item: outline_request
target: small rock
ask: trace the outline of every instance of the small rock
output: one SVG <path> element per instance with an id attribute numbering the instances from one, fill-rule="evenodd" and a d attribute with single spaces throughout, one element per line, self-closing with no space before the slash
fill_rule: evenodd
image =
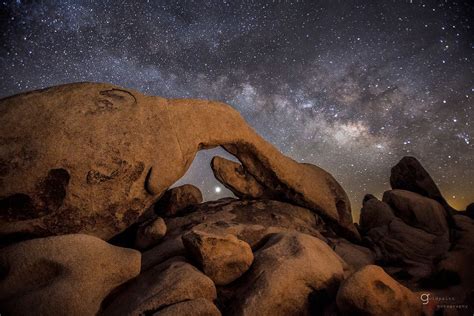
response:
<path id="1" fill-rule="evenodd" d="M 364 199 L 363 207 L 362 207 L 360 215 L 360 228 L 362 232 L 366 232 L 373 228 L 383 226 L 389 224 L 395 217 L 392 210 L 389 205 L 379 200 L 374 197 L 369 199 Z"/>
<path id="2" fill-rule="evenodd" d="M 422 306 L 419 298 L 411 291 L 394 280 L 379 267 L 374 265 L 368 265 L 355 273 L 342 283 L 338 291 L 336 300 L 339 311 L 345 315 L 375 315 L 379 316 L 388 315 L 404 315 L 408 316 L 423 315 Z"/>
<path id="3" fill-rule="evenodd" d="M 220 316 L 221 314 L 220 312 L 214 304 L 208 300 L 201 298 L 193 300 L 185 301 L 180 303 L 174 304 L 161 310 L 152 316 L 214 316 Z"/>
<path id="4" fill-rule="evenodd" d="M 201 191 L 193 185 L 189 184 L 187 184 L 167 190 L 161 198 L 155 205 L 155 211 L 156 213 L 166 217 L 175 216 L 182 214 L 185 210 L 189 206 L 201 203 L 203 199 Z"/>
<path id="5" fill-rule="evenodd" d="M 445 210 L 441 204 L 432 199 L 423 196 L 419 194 L 404 190 L 392 190 L 384 192 L 383 201 L 391 206 L 396 216 L 400 218 L 409 225 L 415 227 L 422 229 L 429 233 L 434 234 L 438 236 L 449 233 Z"/>
<path id="6" fill-rule="evenodd" d="M 2 273 L 0 285 L 0 311 L 8 315 L 95 315 L 99 310 L 102 301 L 114 288 L 138 275 L 140 271 L 140 253 L 135 250 L 113 246 L 98 238 L 91 236 L 79 234 L 72 234 L 31 240 L 15 244 L 1 250 L 0 255 L 0 269 Z"/>
<path id="7" fill-rule="evenodd" d="M 156 218 L 148 221 L 140 225 L 137 231 L 135 243 L 135 246 L 140 249 L 145 249 L 149 248 L 154 245 L 155 245 L 165 236 L 167 228 L 165 222 L 160 216 Z"/>
<path id="8" fill-rule="evenodd" d="M 226 309 L 226 314 L 233 315 L 297 315 L 322 314 L 321 310 L 325 307 L 323 302 L 333 295 L 344 275 L 344 261 L 324 242 L 311 236 L 294 232 L 272 234 L 264 245 L 255 253 L 255 258 L 251 268 L 239 281 L 233 297 Z"/>
<path id="9" fill-rule="evenodd" d="M 202 298 L 212 301 L 216 298 L 216 289 L 211 279 L 210 279 L 180 257 L 174 257 L 146 271 L 120 289 L 119 293 L 116 292 L 104 309 L 103 315 L 141 315 L 145 313 L 152 313 L 168 306 L 186 301 Z"/>
<path id="10" fill-rule="evenodd" d="M 212 279 L 216 285 L 225 285 L 230 283 L 238 278 L 248 270 L 253 261 L 253 254 L 249 245 L 245 242 L 230 234 L 223 234 L 216 231 L 208 232 L 196 229 L 182 236 L 183 243 L 186 248 L 191 254 L 194 260 L 198 262 L 204 273 Z"/>

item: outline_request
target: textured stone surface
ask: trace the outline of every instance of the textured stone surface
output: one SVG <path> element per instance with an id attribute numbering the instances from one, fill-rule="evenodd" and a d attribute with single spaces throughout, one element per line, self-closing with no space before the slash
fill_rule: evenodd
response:
<path id="1" fill-rule="evenodd" d="M 333 249 L 335 253 L 339 255 L 348 265 L 353 271 L 357 271 L 364 266 L 374 264 L 375 260 L 375 254 L 368 248 L 358 245 L 353 244 L 344 239 L 330 239 L 329 244 Z"/>
<path id="2" fill-rule="evenodd" d="M 201 191 L 193 185 L 187 184 L 180 186 L 167 190 L 154 207 L 155 208 L 155 212 L 163 216 L 173 216 L 182 214 L 186 209 L 188 207 L 192 205 L 201 203 L 203 199 Z"/>
<path id="3" fill-rule="evenodd" d="M 75 83 L 22 94 L 0 100 L 0 162 L 2 167 L 0 193 L 0 235 L 49 235 L 81 232 L 108 239 L 130 226 L 174 183 L 185 174 L 199 149 L 221 146 L 240 160 L 244 169 L 260 183 L 284 196 L 285 199 L 306 207 L 323 216 L 343 234 L 355 239 L 359 237 L 352 220 L 350 204 L 346 193 L 329 173 L 313 165 L 299 163 L 284 155 L 258 135 L 233 108 L 223 103 L 200 100 L 182 99 L 171 100 L 150 96 L 109 84 L 93 83 Z"/>
<path id="4" fill-rule="evenodd" d="M 215 155 L 211 161 L 211 167 L 216 178 L 222 183 L 238 197 L 241 198 L 260 199 L 267 198 L 275 198 L 278 197 L 267 188 L 261 184 L 250 174 L 245 170 L 241 164 Z"/>
<path id="5" fill-rule="evenodd" d="M 249 245 L 245 242 L 240 240 L 231 234 L 220 233 L 219 230 L 206 231 L 198 229 L 194 229 L 182 236 L 184 245 L 195 261 L 197 261 L 203 272 L 213 280 L 216 285 L 225 285 L 235 280 L 248 270 L 253 261 L 253 254 Z"/>
<path id="6" fill-rule="evenodd" d="M 178 303 L 172 305 L 161 310 L 152 316 L 220 316 L 221 314 L 220 312 L 214 304 L 208 300 L 201 298 L 199 299 L 191 300 Z"/>
<path id="7" fill-rule="evenodd" d="M 216 298 L 216 290 L 212 281 L 193 266 L 180 257 L 175 257 L 164 262 L 146 271 L 120 289 L 120 292 L 114 294 L 114 295 L 104 307 L 103 315 L 141 315 L 145 313 L 151 313 L 171 305 L 191 300 L 202 298 L 212 301 Z"/>
<path id="8" fill-rule="evenodd" d="M 381 201 L 375 198 L 371 198 L 364 201 L 363 206 L 361 210 L 360 217 L 360 227 L 363 232 L 367 232 L 371 229 L 389 224 L 395 217 L 392 210 L 388 204 Z"/>
<path id="9" fill-rule="evenodd" d="M 404 190 L 392 190 L 384 192 L 383 201 L 391 206 L 396 216 L 400 218 L 405 222 L 411 226 L 419 228 L 429 233 L 437 235 L 441 235 L 449 233 L 445 210 L 442 205 L 434 200 L 415 193 Z"/>
<path id="10" fill-rule="evenodd" d="M 423 315 L 422 305 L 418 296 L 386 274 L 382 268 L 373 265 L 369 265 L 356 272 L 346 280 L 342 284 L 337 293 L 337 304 L 339 311 L 346 315 L 371 315 L 375 316 L 394 315 L 410 316 Z"/>
<path id="11" fill-rule="evenodd" d="M 447 235 L 438 236 L 433 234 L 428 233 L 423 230 L 408 225 L 398 218 L 394 218 L 389 224 L 371 229 L 365 237 L 370 244 L 376 255 L 376 259 L 387 264 L 391 264 L 403 267 L 407 273 L 417 278 L 426 277 L 432 273 L 434 261 L 447 252 L 450 246 L 449 240 Z"/>
<path id="12" fill-rule="evenodd" d="M 0 255 L 0 269 L 2 273 L 0 285 L 0 311 L 6 315 L 95 315 L 99 310 L 102 300 L 116 287 L 134 277 L 140 272 L 140 252 L 133 250 L 113 246 L 95 237 L 78 234 L 35 239 L 15 244 L 1 250 Z"/>
<path id="13" fill-rule="evenodd" d="M 167 229 L 165 222 L 160 216 L 156 218 L 152 219 L 141 224 L 138 228 L 135 242 L 135 246 L 140 249 L 146 249 L 156 244 L 165 236 Z"/>
<path id="14" fill-rule="evenodd" d="M 280 233 L 271 236 L 262 247 L 255 254 L 254 264 L 237 286 L 232 302 L 226 309 L 224 314 L 233 315 L 307 315 L 311 313 L 318 314 L 316 308 L 323 308 L 324 301 L 317 301 L 323 297 L 330 297 L 335 294 L 336 289 L 344 274 L 344 262 L 332 250 L 326 243 L 309 235 L 297 233 Z M 316 301 L 316 305 L 311 304 Z"/>
<path id="15" fill-rule="evenodd" d="M 415 157 L 405 156 L 391 169 L 390 182 L 392 189 L 399 189 L 414 192 L 435 200 L 439 202 L 446 210 L 450 211 L 455 210 L 446 202 L 439 189 L 429 174 Z"/>

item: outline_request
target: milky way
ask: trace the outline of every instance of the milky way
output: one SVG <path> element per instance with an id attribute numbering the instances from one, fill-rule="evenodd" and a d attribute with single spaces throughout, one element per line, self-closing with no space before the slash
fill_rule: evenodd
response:
<path id="1" fill-rule="evenodd" d="M 286 154 L 298 161 L 317 164 L 332 173 L 348 192 L 356 213 L 365 192 L 379 195 L 389 188 L 390 167 L 406 154 L 416 156 L 431 174 L 450 203 L 460 209 L 474 200 L 474 130 L 472 125 L 474 92 L 474 38 L 472 28 L 473 8 L 461 1 L 307 1 L 293 2 L 286 1 L 217 1 L 213 2 L 193 1 L 169 2 L 147 1 L 43 1 L 39 2 L 7 1 L 1 4 L 0 96 L 76 81 L 108 82 L 165 97 L 189 97 L 221 100 L 234 106 L 260 134 Z M 181 183 L 193 183 L 199 186 L 208 200 L 230 195 L 213 177 L 209 167 L 209 158 L 224 151 L 218 149 L 200 153 Z"/>

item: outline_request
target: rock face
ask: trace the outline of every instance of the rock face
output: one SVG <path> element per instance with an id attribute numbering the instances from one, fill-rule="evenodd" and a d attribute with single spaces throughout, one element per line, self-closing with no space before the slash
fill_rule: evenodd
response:
<path id="1" fill-rule="evenodd" d="M 344 281 L 338 291 L 336 300 L 339 311 L 346 315 L 371 315 L 375 316 L 390 315 L 403 315 L 408 316 L 423 315 L 422 305 L 420 299 L 411 291 L 394 280 L 379 267 L 372 265 L 368 265 L 360 270 Z"/>
<path id="2" fill-rule="evenodd" d="M 381 202 L 375 199 L 369 199 L 364 205 L 361 215 L 361 222 L 365 225 L 361 227 L 366 231 L 364 238 L 371 247 L 375 253 L 377 261 L 382 261 L 388 264 L 402 265 L 409 274 L 418 278 L 425 277 L 432 273 L 434 261 L 447 251 L 450 246 L 448 234 L 436 235 L 419 228 L 411 226 L 391 213 L 391 208 L 385 202 Z M 373 220 L 378 214 L 381 214 L 378 221 Z M 423 226 L 419 223 L 414 223 L 418 226 Z"/>
<path id="3" fill-rule="evenodd" d="M 161 215 L 166 217 L 178 215 L 184 211 L 189 206 L 201 203 L 203 199 L 201 191 L 196 187 L 189 184 L 184 185 L 167 190 L 154 207 L 156 212 Z"/>
<path id="4" fill-rule="evenodd" d="M 140 249 L 145 249 L 150 247 L 156 244 L 165 236 L 167 228 L 163 218 L 157 217 L 141 224 L 138 229 L 135 242 L 135 246 Z"/>
<path id="5" fill-rule="evenodd" d="M 214 316 L 220 316 L 221 314 L 220 312 L 214 304 L 206 299 L 201 298 L 199 299 L 185 301 L 180 303 L 174 304 L 161 310 L 152 316 Z"/>
<path id="6" fill-rule="evenodd" d="M 358 232 L 353 225 L 349 200 L 343 189 L 329 173 L 313 165 L 299 163 L 283 155 L 254 131 L 234 109 L 223 103 L 199 100 L 181 99 L 172 100 L 144 95 L 138 92 L 108 84 L 94 83 L 75 83 L 22 94 L 0 100 L 0 170 L 0 235 L 28 235 L 43 236 L 82 232 L 108 240 L 138 220 L 161 195 L 186 172 L 199 149 L 221 146 L 238 158 L 246 172 L 260 183 L 286 200 L 317 212 L 349 239 L 358 239 Z"/>
<path id="7" fill-rule="evenodd" d="M 196 229 L 185 234 L 182 238 L 185 247 L 202 269 L 205 274 L 211 278 L 216 285 L 225 285 L 230 283 L 238 278 L 248 270 L 253 261 L 253 254 L 249 245 L 245 242 L 238 239 L 233 235 L 229 234 L 223 234 L 216 231 L 207 232 L 203 230 Z"/>
<path id="8" fill-rule="evenodd" d="M 216 297 L 216 289 L 211 279 L 207 277 L 190 264 L 180 257 L 176 257 L 162 263 L 143 273 L 120 289 L 121 291 L 114 294 L 105 307 L 102 315 L 143 315 L 145 312 L 150 314 L 171 305 L 202 298 L 212 302 Z"/>
<path id="9" fill-rule="evenodd" d="M 323 300 L 317 301 L 324 297 L 329 297 L 336 289 L 344 274 L 344 263 L 323 241 L 308 235 L 296 233 L 280 233 L 271 236 L 261 249 L 256 252 L 253 265 L 240 284 L 243 284 L 234 292 L 234 299 L 227 309 L 227 314 L 232 315 L 309 315 L 316 308 L 321 308 L 325 305 Z M 319 306 L 313 306 L 311 302 L 315 302 Z"/>
<path id="10" fill-rule="evenodd" d="M 182 236 L 193 229 L 203 229 L 209 232 L 213 230 L 234 235 L 239 239 L 247 243 L 253 248 L 259 245 L 268 234 L 289 231 L 298 231 L 326 240 L 322 233 L 326 234 L 328 229 L 322 220 L 310 210 L 279 201 L 263 200 L 238 200 L 229 198 L 208 202 L 193 206 L 189 213 L 182 217 L 166 218 L 167 233 L 161 243 L 147 251 L 143 255 L 144 270 L 173 256 L 186 254 L 182 240 Z"/>
<path id="11" fill-rule="evenodd" d="M 394 211 L 395 215 L 411 226 L 419 228 L 429 233 L 440 236 L 448 233 L 448 226 L 444 209 L 441 204 L 432 199 L 427 198 L 412 192 L 404 190 L 392 190 L 390 191 L 386 191 L 383 196 L 383 201 L 391 206 Z"/>
<path id="12" fill-rule="evenodd" d="M 446 202 L 439 189 L 429 174 L 417 159 L 413 157 L 408 156 L 402 158 L 397 165 L 396 165 L 391 169 L 390 182 L 392 189 L 399 189 L 414 192 L 432 199 L 440 203 L 446 210 L 450 211 L 455 210 Z"/>
<path id="13" fill-rule="evenodd" d="M 230 190 L 239 198 L 262 199 L 271 199 L 272 197 L 277 198 L 276 194 L 272 193 L 268 188 L 261 184 L 238 163 L 218 156 L 216 156 L 211 161 L 211 167 L 216 178 Z"/>
<path id="14" fill-rule="evenodd" d="M 365 247 L 358 245 L 353 244 L 344 239 L 330 239 L 329 244 L 333 248 L 334 252 L 340 256 L 352 269 L 354 272 L 367 265 L 374 264 L 375 260 L 375 256 L 373 252 L 369 249 Z"/>
<path id="15" fill-rule="evenodd" d="M 102 300 L 116 287 L 137 275 L 140 271 L 140 255 L 138 251 L 113 246 L 95 237 L 77 234 L 36 239 L 22 242 L 2 249 L 0 253 L 0 268 L 2 275 L 0 286 L 0 310 L 4 313 L 10 315 L 95 315 L 99 310 Z"/>
<path id="16" fill-rule="evenodd" d="M 387 225 L 392 221 L 395 217 L 391 208 L 388 204 L 381 201 L 374 197 L 364 200 L 363 206 L 360 213 L 360 227 L 363 232 L 368 232 L 370 229 Z"/>

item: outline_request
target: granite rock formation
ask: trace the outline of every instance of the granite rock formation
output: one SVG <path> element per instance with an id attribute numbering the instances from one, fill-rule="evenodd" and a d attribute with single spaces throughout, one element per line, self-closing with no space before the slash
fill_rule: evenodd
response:
<path id="1" fill-rule="evenodd" d="M 380 200 L 369 193 L 364 197 L 359 226 L 353 223 L 349 201 L 343 189 L 330 174 L 314 165 L 298 163 L 283 155 L 254 132 L 234 109 L 222 103 L 187 99 L 169 100 L 106 84 L 81 83 L 61 86 L 10 97 L 0 102 L 0 314 L 29 315 L 416 315 L 471 315 L 474 311 L 474 280 L 472 269 L 474 262 L 474 224 L 472 208 L 458 213 L 448 205 L 430 175 L 414 157 L 405 157 L 391 170 L 391 187 Z M 221 146 L 237 158 L 238 162 L 215 156 L 210 165 L 216 177 L 238 197 L 203 202 L 200 190 L 192 185 L 172 187 L 188 168 L 198 150 Z M 447 302 L 439 301 L 440 297 L 456 298 Z"/>
<path id="2" fill-rule="evenodd" d="M 222 103 L 202 100 L 182 99 L 168 99 L 144 95 L 139 92 L 104 83 L 77 83 L 59 86 L 17 95 L 0 100 L 0 162 L 2 171 L 0 175 L 0 236 L 41 236 L 77 233 L 85 233 L 107 240 L 121 232 L 141 218 L 167 189 L 182 177 L 192 162 L 198 150 L 221 146 L 240 160 L 245 171 L 264 186 L 278 193 L 283 199 L 308 208 L 326 218 L 329 223 L 350 238 L 358 239 L 358 234 L 353 224 L 349 200 L 343 189 L 329 173 L 315 166 L 299 163 L 285 156 L 256 133 L 232 107 Z"/>

